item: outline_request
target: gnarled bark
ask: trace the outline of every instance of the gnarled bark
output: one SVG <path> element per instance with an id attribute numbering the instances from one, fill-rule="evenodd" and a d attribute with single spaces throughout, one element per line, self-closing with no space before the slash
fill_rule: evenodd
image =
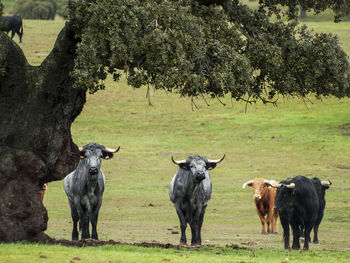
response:
<path id="1" fill-rule="evenodd" d="M 78 149 L 72 141 L 70 130 L 72 122 L 81 111 L 86 99 L 85 91 L 72 87 L 74 80 L 70 76 L 73 66 L 77 41 L 70 29 L 64 28 L 58 37 L 53 50 L 41 65 L 35 67 L 28 64 L 24 55 L 19 46 L 5 34 L 0 33 L 0 201 L 0 241 L 9 242 L 23 240 L 31 240 L 45 237 L 43 231 L 47 229 L 48 214 L 40 199 L 39 191 L 43 183 L 62 179 L 71 171 L 75 169 L 78 162 Z"/>

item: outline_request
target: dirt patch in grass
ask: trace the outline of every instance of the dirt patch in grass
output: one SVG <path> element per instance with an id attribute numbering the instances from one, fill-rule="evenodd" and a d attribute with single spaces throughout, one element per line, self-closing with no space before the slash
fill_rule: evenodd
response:
<path id="1" fill-rule="evenodd" d="M 92 247 L 108 245 L 123 245 L 143 247 L 147 247 L 151 248 L 153 247 L 169 249 L 169 248 L 174 249 L 181 249 L 185 248 L 190 249 L 195 249 L 203 247 L 217 247 L 214 245 L 206 245 L 199 247 L 195 247 L 180 245 L 175 245 L 168 243 L 160 243 L 155 241 L 153 242 L 127 243 L 111 240 L 105 241 L 101 240 L 89 239 L 76 240 L 58 239 L 54 239 L 43 233 L 43 234 L 38 236 L 30 241 L 37 243 L 53 245 L 60 245 L 70 247 Z M 225 245 L 226 248 L 239 249 L 248 249 L 245 247 L 241 247 L 235 244 Z"/>
<path id="2" fill-rule="evenodd" d="M 329 220 L 332 222 L 338 222 L 342 223 L 346 222 L 350 222 L 350 217 L 336 217 Z"/>
<path id="3" fill-rule="evenodd" d="M 345 123 L 347 124 L 344 124 L 337 127 L 342 131 L 344 137 L 345 136 L 350 136 L 350 123 Z"/>
<path id="4" fill-rule="evenodd" d="M 350 191 L 350 188 L 336 188 L 332 187 L 334 188 L 331 188 L 327 191 Z"/>
<path id="5" fill-rule="evenodd" d="M 185 249 L 183 248 L 192 249 L 201 248 L 199 247 L 195 247 L 180 245 L 175 245 L 168 243 L 151 242 L 131 243 L 127 243 L 111 240 L 105 241 L 90 239 L 79 240 L 73 241 L 65 239 L 54 239 L 47 236 L 41 238 L 33 241 L 44 244 L 57 245 L 61 245 L 71 247 L 88 247 L 93 246 L 116 245 L 123 245 L 136 246 L 150 248 L 154 247 L 168 249 Z M 238 249 L 247 249 L 246 247 L 242 247 L 238 245 L 234 244 L 224 246 L 227 248 Z M 214 245 L 204 245 L 203 247 L 217 247 Z"/>

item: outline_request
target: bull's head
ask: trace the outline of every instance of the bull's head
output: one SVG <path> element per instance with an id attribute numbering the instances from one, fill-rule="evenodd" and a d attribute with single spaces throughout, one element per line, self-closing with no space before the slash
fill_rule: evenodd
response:
<path id="1" fill-rule="evenodd" d="M 99 172 L 101 164 L 101 159 L 108 159 L 106 160 L 113 158 L 113 153 L 119 152 L 120 146 L 116 149 L 108 148 L 102 145 L 100 145 L 96 143 L 90 143 L 79 149 L 80 151 L 80 159 L 84 159 L 84 164 L 86 167 L 88 171 L 89 175 L 91 179 L 96 178 L 96 177 Z"/>
<path id="2" fill-rule="evenodd" d="M 254 200 L 258 201 L 259 200 L 263 197 L 268 188 L 268 187 L 272 187 L 278 183 L 273 180 L 267 180 L 263 178 L 255 178 L 252 180 L 250 180 L 244 183 L 242 187 L 244 188 L 247 186 L 248 186 L 254 189 L 253 196 Z"/>
<path id="3" fill-rule="evenodd" d="M 295 200 L 295 185 L 294 183 L 287 180 L 275 185 L 272 186 L 277 188 L 276 194 L 276 198 L 274 207 L 277 211 L 281 211 L 285 209 L 287 207 L 293 205 L 293 204 Z"/>
<path id="4" fill-rule="evenodd" d="M 222 158 L 215 160 L 207 159 L 202 157 L 198 155 L 194 155 L 196 156 L 191 156 L 184 160 L 178 161 L 174 160 L 173 156 L 172 159 L 173 163 L 177 165 L 182 169 L 190 171 L 193 178 L 196 183 L 200 183 L 201 181 L 205 179 L 205 175 L 207 170 L 211 170 L 215 168 L 217 164 L 221 162 L 225 157 L 225 154 Z"/>

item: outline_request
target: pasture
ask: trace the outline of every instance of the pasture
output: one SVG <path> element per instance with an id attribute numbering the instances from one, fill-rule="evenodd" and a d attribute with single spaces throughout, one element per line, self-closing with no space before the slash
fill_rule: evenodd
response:
<path id="1" fill-rule="evenodd" d="M 118 84 L 109 79 L 106 83 L 106 90 L 88 96 L 83 112 L 72 125 L 73 141 L 80 147 L 90 142 L 97 142 L 113 149 L 120 145 L 121 149 L 112 160 L 103 161 L 102 168 L 106 177 L 106 187 L 99 216 L 98 231 L 101 240 L 113 240 L 125 243 L 153 242 L 178 244 L 180 230 L 177 216 L 168 196 L 168 186 L 177 168 L 169 158 L 183 159 L 192 154 L 200 154 L 211 159 L 218 159 L 226 152 L 226 159 L 211 172 L 213 192 L 204 220 L 202 237 L 205 247 L 200 249 L 180 249 L 143 248 L 124 245 L 93 248 L 74 248 L 26 244 L 0 244 L 0 261 L 27 262 L 65 262 L 81 259 L 85 262 L 185 262 L 335 262 L 348 262 L 350 257 L 350 161 L 350 100 L 330 98 L 303 100 L 279 97 L 278 107 L 260 104 L 249 105 L 224 98 L 225 107 L 216 100 L 208 99 L 209 107 L 201 98 L 195 101 L 199 109 L 192 110 L 191 100 L 174 94 L 151 90 L 151 106 L 146 98 L 146 88 L 134 89 L 128 86 L 124 78 Z M 242 189 L 242 183 L 255 177 L 280 180 L 300 174 L 310 177 L 316 176 L 324 180 L 328 177 L 334 182 L 326 196 L 327 203 L 324 218 L 320 226 L 319 235 L 320 245 L 310 244 L 310 252 L 282 251 L 282 228 L 279 223 L 279 235 L 260 235 L 261 225 L 255 210 L 251 189 Z M 51 21 L 24 20 L 24 34 L 21 46 L 30 64 L 39 65 L 51 50 L 57 35 L 64 24 L 63 20 Z M 47 234 L 56 239 L 70 239 L 72 227 L 69 207 L 63 188 L 63 181 L 50 183 L 44 201 L 49 217 Z M 350 54 L 350 23 L 333 24 L 329 21 L 315 22 L 306 22 L 316 30 L 337 33 L 345 50 Z M 224 246 L 232 244 L 253 250 L 234 250 Z"/>

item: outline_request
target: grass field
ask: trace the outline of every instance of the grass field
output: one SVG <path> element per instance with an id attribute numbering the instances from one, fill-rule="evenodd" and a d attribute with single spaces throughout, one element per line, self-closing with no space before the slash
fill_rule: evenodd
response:
<path id="1" fill-rule="evenodd" d="M 212 159 L 219 158 L 225 153 L 227 158 L 211 172 L 213 184 L 213 194 L 205 216 L 202 234 L 204 244 L 222 247 L 234 244 L 254 250 L 237 250 L 207 247 L 197 250 L 150 249 L 125 246 L 109 246 L 98 248 L 73 248 L 25 244 L 26 243 L 0 245 L 0 262 L 57 262 L 78 261 L 77 257 L 85 262 L 185 262 L 349 262 L 350 258 L 350 165 L 348 157 L 350 153 L 350 99 L 325 98 L 318 100 L 311 98 L 312 103 L 294 99 L 280 99 L 277 107 L 256 104 L 248 107 L 245 114 L 245 104 L 225 100 L 225 107 L 215 100 L 209 100 L 209 108 L 201 99 L 196 102 L 200 110 L 192 111 L 190 100 L 160 91 L 152 92 L 151 100 L 154 106 L 149 106 L 145 97 L 146 89 L 132 89 L 123 79 L 117 83 L 106 80 L 106 90 L 90 95 L 82 113 L 72 125 L 73 141 L 80 146 L 94 141 L 110 147 L 122 146 L 114 159 L 103 162 L 102 167 L 106 177 L 106 188 L 99 218 L 98 230 L 101 240 L 114 240 L 128 243 L 145 241 L 178 244 L 180 234 L 172 234 L 171 231 L 179 231 L 177 215 L 168 198 L 168 185 L 177 168 L 169 158 L 182 159 L 197 153 Z M 282 227 L 278 235 L 260 235 L 261 227 L 253 202 L 251 190 L 241 188 L 244 182 L 255 177 L 279 180 L 299 174 L 332 179 L 333 183 L 326 196 L 327 204 L 324 218 L 319 231 L 320 245 L 311 244 L 309 252 L 294 251 L 290 252 L 282 250 Z M 24 37 L 21 46 L 30 64 L 37 65 L 49 54 L 57 35 L 64 24 L 64 20 L 46 21 L 24 20 Z M 43 202 L 48 210 L 49 218 L 47 234 L 55 238 L 70 239 L 72 226 L 69 207 L 63 188 L 63 181 L 50 183 Z M 350 55 L 350 23 L 333 24 L 325 21 L 307 23 L 316 30 L 337 33 L 346 52 Z"/>

